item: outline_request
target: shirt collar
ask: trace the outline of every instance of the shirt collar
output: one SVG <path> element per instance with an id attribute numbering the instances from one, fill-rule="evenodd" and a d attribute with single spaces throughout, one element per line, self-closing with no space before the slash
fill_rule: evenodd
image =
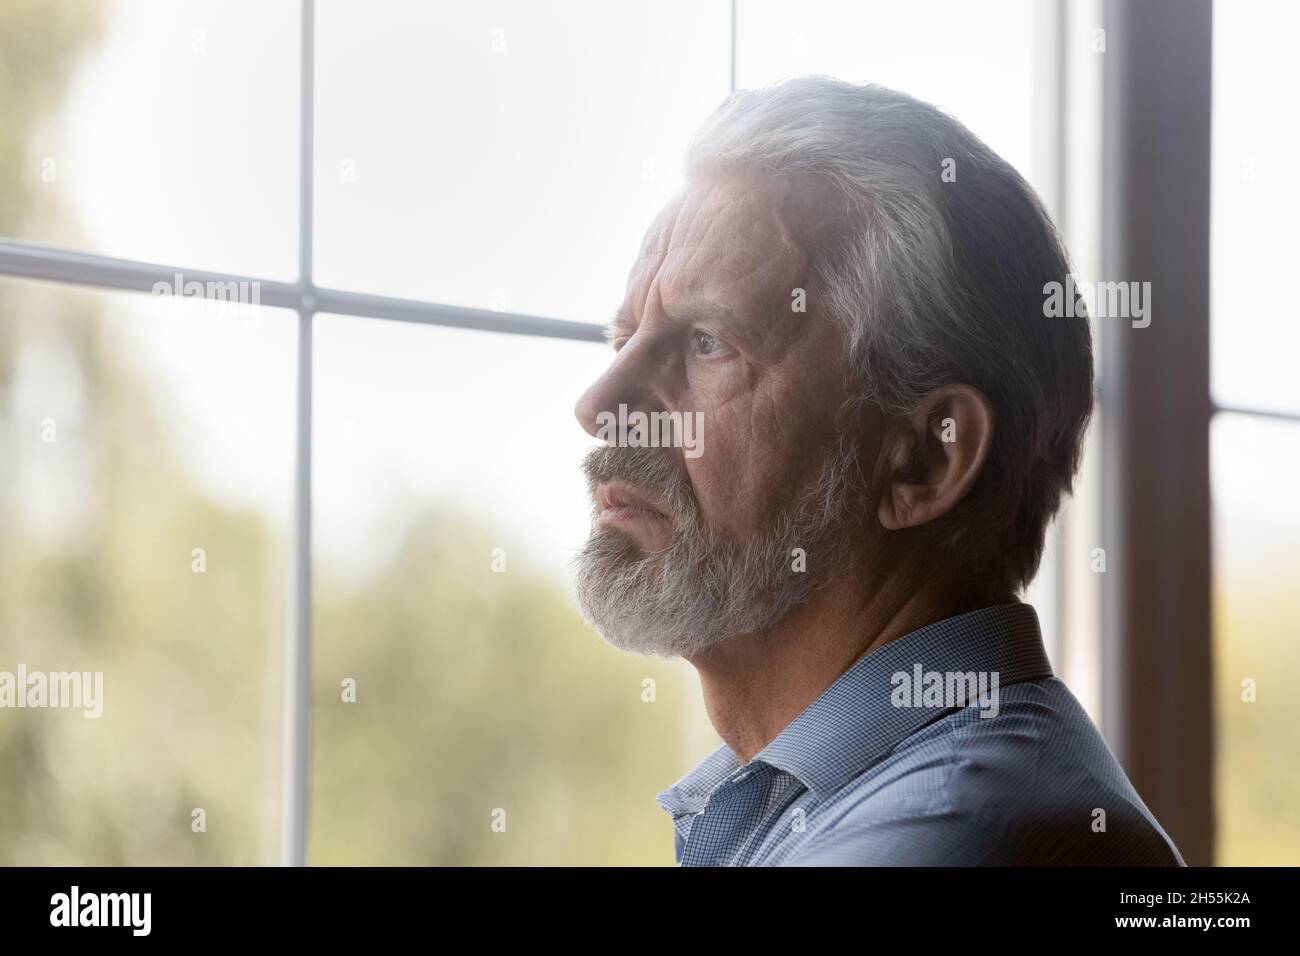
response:
<path id="1" fill-rule="evenodd" d="M 892 676 L 901 672 L 912 676 L 918 664 L 923 671 L 998 673 L 998 686 L 1053 676 L 1042 641 L 1037 614 L 1031 605 L 1016 602 L 982 609 L 941 620 L 891 641 L 854 663 L 753 759 L 790 773 L 821 799 L 879 761 L 907 737 L 952 708 L 894 706 L 891 696 L 897 685 Z M 713 790 L 741 767 L 735 754 L 724 743 L 688 774 L 656 798 L 659 805 L 674 815 L 701 810 Z"/>

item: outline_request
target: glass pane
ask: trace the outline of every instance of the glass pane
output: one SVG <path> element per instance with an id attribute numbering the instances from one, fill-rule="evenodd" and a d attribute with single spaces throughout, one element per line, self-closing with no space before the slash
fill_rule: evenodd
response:
<path id="1" fill-rule="evenodd" d="M 932 103 L 953 114 L 1029 178 L 1034 180 L 1034 95 L 1045 80 L 1035 75 L 1036 20 L 1033 0 L 997 0 L 975 4 L 962 0 L 924 0 L 902 4 L 894 0 L 806 0 L 798 5 L 797 16 L 785 0 L 741 0 L 737 21 L 737 81 L 744 88 L 763 86 L 789 76 L 822 73 L 855 83 L 872 82 L 892 87 Z"/>
<path id="2" fill-rule="evenodd" d="M 595 345 L 324 316 L 315 328 L 316 436 L 316 696 L 311 862 L 318 864 L 673 864 L 672 826 L 653 798 L 703 755 L 693 673 L 684 662 L 632 657 L 606 646 L 579 618 L 570 590 L 568 562 L 586 538 L 590 518 L 579 459 L 593 443 L 573 418 L 572 403 L 608 360 L 608 349 Z"/>
<path id="3" fill-rule="evenodd" d="M 1300 30 L 1300 5 L 1287 0 L 1242 0 L 1214 5 L 1212 184 L 1212 388 L 1215 399 L 1223 405 L 1300 413 L 1300 389 L 1295 386 L 1294 362 L 1300 351 L 1300 327 L 1292 296 L 1284 291 L 1295 268 L 1294 224 L 1300 217 L 1300 194 L 1288 186 L 1289 164 L 1300 152 L 1300 125 L 1282 118 L 1295 113 L 1295 92 L 1300 86 L 1300 64 L 1293 52 L 1293 38 Z"/>
<path id="4" fill-rule="evenodd" d="M 6 133 L 20 147 L 4 154 L 3 181 L 18 184 L 21 200 L 0 202 L 0 235 L 115 256 L 269 278 L 293 278 L 297 270 L 297 197 L 299 4 L 237 0 L 186 0 L 161 4 L 146 0 L 7 0 L 0 9 L 0 49 Z"/>
<path id="5" fill-rule="evenodd" d="M 1223 865 L 1293 865 L 1300 856 L 1300 739 L 1294 730 L 1300 722 L 1300 701 L 1294 693 L 1294 678 L 1300 671 L 1300 589 L 1300 504 L 1287 487 L 1282 494 L 1261 493 L 1261 475 L 1282 475 L 1284 483 L 1300 471 L 1300 425 L 1244 416 L 1218 415 L 1212 429 L 1212 474 L 1214 498 L 1214 583 L 1217 830 L 1216 864 Z"/>
<path id="6" fill-rule="evenodd" d="M 273 310 L 0 279 L 0 581 L 0 864 L 136 865 L 275 863 L 280 689 L 293 415 L 294 316 Z M 84 675 L 56 697 L 49 673 Z"/>
<path id="7" fill-rule="evenodd" d="M 590 1 L 427 4 L 406 0 L 381 6 L 341 1 L 318 6 L 315 271 L 320 284 L 484 308 L 604 322 L 622 298 L 624 280 L 649 221 L 676 187 L 688 136 L 728 92 L 729 6 L 724 0 L 672 0 L 652 5 Z"/>

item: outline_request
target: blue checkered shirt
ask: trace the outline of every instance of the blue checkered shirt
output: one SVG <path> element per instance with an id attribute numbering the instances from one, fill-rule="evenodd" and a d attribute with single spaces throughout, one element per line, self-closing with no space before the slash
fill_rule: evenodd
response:
<path id="1" fill-rule="evenodd" d="M 1091 720 L 1064 683 L 1052 675 L 1033 607 L 1018 602 L 974 611 L 934 623 L 892 641 L 857 661 L 744 767 L 724 744 L 656 800 L 674 818 L 676 862 L 683 866 L 876 865 L 1184 865 L 1178 850 L 1142 801 Z M 951 675 L 964 675 L 973 682 L 983 674 L 982 697 Z"/>

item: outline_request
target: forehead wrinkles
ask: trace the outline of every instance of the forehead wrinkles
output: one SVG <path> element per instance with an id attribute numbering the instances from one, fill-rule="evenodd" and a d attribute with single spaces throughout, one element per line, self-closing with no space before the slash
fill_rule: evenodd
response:
<path id="1" fill-rule="evenodd" d="M 643 247 L 633 274 L 636 307 L 643 308 L 649 295 L 657 295 L 671 313 L 673 304 L 689 299 L 727 303 L 740 313 L 765 316 L 781 307 L 807 268 L 808 256 L 798 234 L 805 223 L 792 223 L 787 215 L 790 205 L 788 187 L 779 182 L 712 181 L 694 184 L 656 222 Z"/>
<path id="2" fill-rule="evenodd" d="M 645 236 L 629 277 L 624 311 L 630 325 L 662 311 L 672 317 L 687 306 L 720 307 L 745 319 L 745 334 L 763 348 L 783 352 L 792 340 L 808 335 L 819 323 L 784 321 L 796 288 L 806 287 L 812 279 L 811 265 L 825 239 L 845 228 L 844 206 L 833 187 L 813 175 L 782 175 L 737 172 L 691 179 L 658 215 Z"/>
<path id="3" fill-rule="evenodd" d="M 748 307 L 751 296 L 763 297 L 791 283 L 804 257 L 780 212 L 780 197 L 770 190 L 746 191 L 740 184 L 712 188 L 680 223 L 661 270 L 667 298 L 696 293 L 704 289 L 723 291 L 730 299 Z"/>
<path id="4" fill-rule="evenodd" d="M 683 197 L 679 196 L 670 202 L 658 215 L 645 235 L 636 260 L 630 271 L 628 281 L 629 296 L 633 310 L 631 318 L 643 315 L 652 284 L 666 257 L 683 208 Z"/>

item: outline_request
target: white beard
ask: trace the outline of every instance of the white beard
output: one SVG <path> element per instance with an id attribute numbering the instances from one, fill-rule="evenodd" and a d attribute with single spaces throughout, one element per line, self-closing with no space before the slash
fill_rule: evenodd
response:
<path id="1" fill-rule="evenodd" d="M 743 545 L 703 527 L 690 486 L 659 450 L 603 447 L 591 450 L 584 463 L 590 488 L 617 476 L 660 497 L 674 527 L 674 543 L 660 552 L 646 552 L 621 530 L 597 526 L 575 560 L 578 603 L 585 619 L 610 645 L 634 653 L 665 657 L 693 657 L 732 637 L 768 630 L 812 596 L 842 564 L 849 547 L 850 513 L 862 483 L 855 450 L 843 446 L 828 456 L 816 478 L 779 514 L 772 527 Z M 798 548 L 806 556 L 805 569 L 799 571 Z"/>

